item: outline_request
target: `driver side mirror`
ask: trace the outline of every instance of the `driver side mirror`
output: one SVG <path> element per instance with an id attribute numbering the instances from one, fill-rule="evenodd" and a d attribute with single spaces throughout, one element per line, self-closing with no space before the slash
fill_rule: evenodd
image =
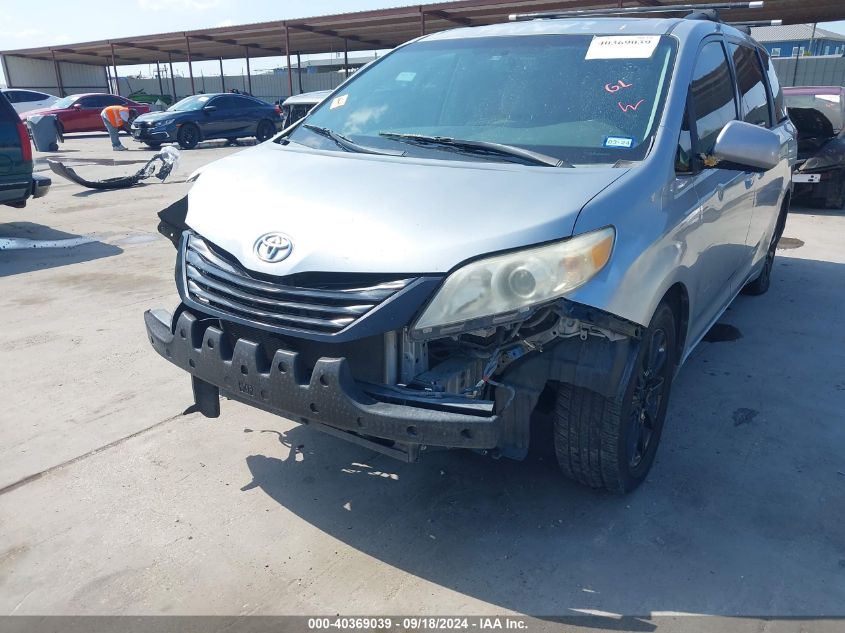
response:
<path id="1" fill-rule="evenodd" d="M 202 109 L 205 114 L 211 114 L 217 110 L 217 106 L 211 105 L 207 105 L 202 108 Z"/>
<path id="2" fill-rule="evenodd" d="M 72 106 L 73 109 L 77 109 L 78 110 L 82 108 L 82 105 L 79 103 L 74 103 Z"/>
<path id="3" fill-rule="evenodd" d="M 780 160 L 780 138 L 773 132 L 765 128 L 745 122 L 733 120 L 726 125 L 717 137 L 712 156 L 715 161 L 714 167 L 725 169 L 734 169 L 757 172 L 765 172 L 777 166 Z"/>

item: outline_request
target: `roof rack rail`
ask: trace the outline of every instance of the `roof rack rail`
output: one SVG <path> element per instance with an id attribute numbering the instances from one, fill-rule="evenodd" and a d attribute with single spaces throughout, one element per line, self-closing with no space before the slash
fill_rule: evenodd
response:
<path id="1" fill-rule="evenodd" d="M 778 19 L 773 20 L 744 21 L 738 22 L 728 22 L 729 26 L 740 27 L 757 27 L 778 26 L 782 26 L 784 20 Z"/>
<path id="2" fill-rule="evenodd" d="M 572 17 L 593 17 L 627 15 L 679 13 L 700 13 L 708 11 L 763 8 L 764 0 L 755 0 L 744 2 L 730 2 L 699 4 L 686 4 L 634 7 L 587 9 L 576 9 L 572 10 L 518 14 L 509 15 L 509 21 L 525 21 L 537 19 L 548 19 Z"/>

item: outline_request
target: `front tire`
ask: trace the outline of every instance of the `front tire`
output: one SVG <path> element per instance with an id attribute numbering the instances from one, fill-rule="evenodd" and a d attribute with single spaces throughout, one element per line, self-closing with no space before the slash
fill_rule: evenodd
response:
<path id="1" fill-rule="evenodd" d="M 837 210 L 842 209 L 845 204 L 845 182 L 842 181 L 845 179 L 845 170 L 839 170 L 833 173 L 833 177 L 829 180 L 826 189 L 824 200 L 824 208 L 831 209 Z"/>
<path id="2" fill-rule="evenodd" d="M 189 150 L 195 148 L 198 144 L 200 140 L 200 135 L 199 128 L 195 125 L 191 123 L 186 123 L 180 127 L 177 137 L 177 141 L 180 147 L 184 150 Z"/>
<path id="3" fill-rule="evenodd" d="M 645 479 L 653 463 L 663 428 L 675 366 L 676 342 L 675 316 L 667 303 L 663 302 L 658 307 L 643 337 L 633 370 L 624 389 L 622 403 L 588 389 L 565 384 L 559 385 L 555 410 L 554 443 L 557 460 L 564 475 L 589 487 L 604 488 L 613 493 L 622 494 L 632 491 Z"/>

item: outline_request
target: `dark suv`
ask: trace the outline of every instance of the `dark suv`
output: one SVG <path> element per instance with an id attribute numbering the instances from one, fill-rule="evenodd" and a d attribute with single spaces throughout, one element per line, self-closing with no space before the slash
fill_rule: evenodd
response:
<path id="1" fill-rule="evenodd" d="M 27 129 L 6 97 L 0 94 L 0 203 L 16 207 L 24 207 L 29 196 L 37 198 L 46 194 L 51 184 L 51 179 L 33 173 L 32 150 Z"/>

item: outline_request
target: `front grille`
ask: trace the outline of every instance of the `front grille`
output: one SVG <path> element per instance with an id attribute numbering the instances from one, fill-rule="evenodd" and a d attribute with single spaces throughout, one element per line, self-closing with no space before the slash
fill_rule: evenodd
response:
<path id="1" fill-rule="evenodd" d="M 398 291 L 408 286 L 414 279 L 387 279 L 373 281 L 370 276 L 363 285 L 359 276 L 344 274 L 332 275 L 330 280 L 316 281 L 312 283 L 292 283 L 290 278 L 278 278 L 270 282 L 266 276 L 250 273 L 233 260 L 216 251 L 198 235 L 188 235 L 184 256 L 184 270 L 187 295 L 196 303 L 210 308 L 210 312 L 223 316 L 227 315 L 247 320 L 268 329 L 288 328 L 326 334 L 340 332 Z"/>

